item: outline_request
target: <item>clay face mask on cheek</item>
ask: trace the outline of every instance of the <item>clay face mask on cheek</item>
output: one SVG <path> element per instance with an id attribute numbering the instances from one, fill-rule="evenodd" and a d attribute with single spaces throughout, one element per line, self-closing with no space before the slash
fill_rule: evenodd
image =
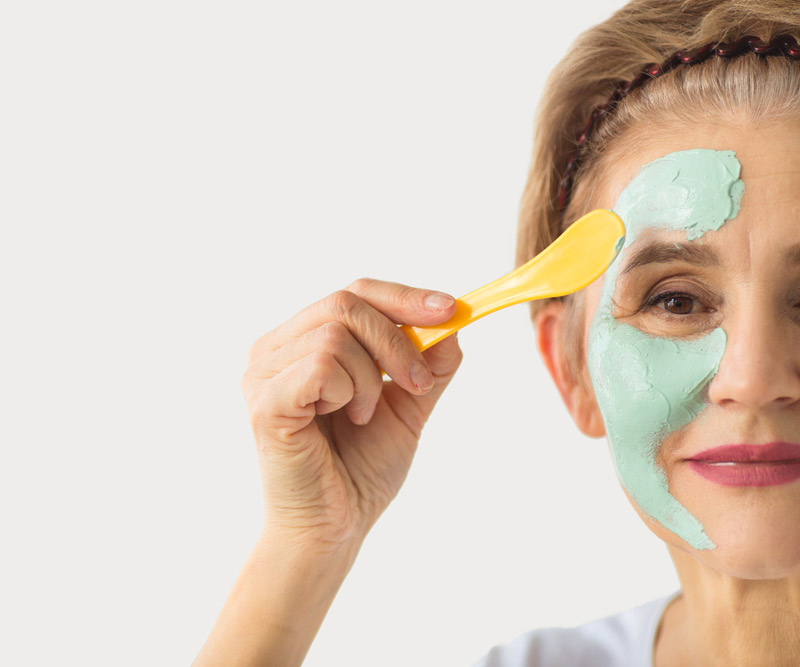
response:
<path id="1" fill-rule="evenodd" d="M 717 371 L 725 346 L 725 332 L 719 327 L 700 339 L 662 338 L 648 335 L 633 326 L 617 321 L 613 315 L 613 298 L 621 258 L 643 230 L 657 228 L 673 231 L 685 231 L 688 240 L 698 239 L 708 231 L 718 229 L 737 214 L 744 186 L 739 177 L 740 165 L 733 152 L 697 149 L 672 153 L 645 166 L 621 194 L 614 208 L 626 226 L 625 242 L 618 258 L 606 273 L 599 304 L 590 329 L 588 355 L 589 371 L 603 417 L 618 478 L 639 508 L 696 549 L 711 549 L 715 546 L 697 519 L 669 492 L 667 478 L 656 459 L 659 446 L 666 436 L 689 423 L 704 407 L 703 390 Z"/>

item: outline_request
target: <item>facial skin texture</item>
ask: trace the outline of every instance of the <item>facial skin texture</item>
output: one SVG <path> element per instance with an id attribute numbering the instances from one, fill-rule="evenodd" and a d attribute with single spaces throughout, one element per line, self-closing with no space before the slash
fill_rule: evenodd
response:
<path id="1" fill-rule="evenodd" d="M 726 337 L 718 369 L 699 396 L 705 406 L 695 418 L 665 435 L 657 447 L 656 464 L 664 474 L 669 494 L 699 523 L 716 548 L 698 549 L 643 511 L 628 492 L 628 498 L 648 528 L 667 544 L 684 592 L 666 610 L 656 642 L 655 667 L 800 665 L 800 480 L 776 486 L 726 487 L 702 478 L 689 467 L 687 458 L 719 445 L 783 441 L 800 444 L 800 260 L 800 120 L 752 121 L 734 116 L 672 127 L 655 121 L 639 133 L 628 130 L 629 143 L 610 151 L 605 178 L 587 208 L 612 208 L 643 166 L 676 151 L 700 149 L 735 152 L 745 187 L 739 212 L 717 230 L 708 230 L 699 238 L 688 241 L 686 232 L 654 228 L 641 230 L 635 243 L 657 240 L 713 250 L 718 263 L 696 264 L 691 257 L 641 265 L 624 274 L 630 254 L 621 253 L 614 293 L 615 319 L 649 335 L 666 339 L 699 340 L 720 328 Z M 586 365 L 576 375 L 569 372 L 563 330 L 571 316 L 561 301 L 549 301 L 536 319 L 538 347 L 574 421 L 585 434 L 599 438 L 607 433 Z M 583 302 L 583 350 L 588 356 L 590 331 L 608 273 L 577 295 Z M 667 291 L 688 295 L 690 314 L 668 313 L 666 301 L 644 306 L 651 298 Z M 617 544 L 621 559 L 628 557 L 625 544 Z"/>
<path id="2" fill-rule="evenodd" d="M 686 425 L 703 410 L 702 392 L 717 371 L 725 345 L 725 333 L 720 327 L 698 339 L 668 338 L 649 335 L 615 318 L 613 298 L 621 262 L 643 232 L 652 229 L 683 230 L 688 239 L 699 239 L 707 230 L 718 229 L 738 212 L 744 184 L 739 178 L 740 166 L 733 153 L 705 150 L 674 152 L 645 166 L 622 193 L 614 208 L 626 226 L 626 236 L 621 255 L 606 274 L 599 306 L 591 327 L 588 366 L 606 428 L 619 480 L 640 509 L 698 549 L 708 549 L 714 546 L 701 525 L 669 492 L 666 476 L 655 460 L 659 444 L 666 434 Z"/>
<path id="3" fill-rule="evenodd" d="M 800 443 L 800 266 L 791 252 L 800 241 L 800 168 L 794 147 L 800 147 L 800 121 L 753 125 L 719 122 L 636 141 L 637 150 L 627 151 L 615 161 L 613 173 L 591 207 L 613 208 L 643 166 L 677 151 L 701 149 L 734 152 L 740 165 L 744 191 L 738 213 L 719 228 L 688 242 L 686 232 L 654 227 L 639 230 L 636 244 L 655 240 L 711 249 L 717 254 L 718 265 L 699 265 L 683 260 L 645 264 L 625 273 L 629 256 L 625 249 L 616 261 L 618 275 L 614 291 L 615 319 L 651 336 L 697 341 L 719 327 L 726 334 L 725 348 L 718 369 L 700 397 L 706 406 L 696 418 L 665 436 L 658 447 L 657 464 L 667 478 L 669 493 L 697 519 L 716 548 L 698 550 L 650 516 L 631 498 L 632 503 L 649 527 L 664 541 L 732 575 L 755 579 L 781 576 L 788 571 L 800 575 L 800 481 L 769 487 L 724 487 L 699 477 L 685 461 L 699 452 L 719 445 L 781 441 Z M 607 435 L 587 368 L 584 382 L 562 390 L 580 427 L 594 436 Z M 589 354 L 591 325 L 599 307 L 607 274 L 584 290 L 584 350 Z M 642 306 L 652 297 L 669 290 L 690 296 L 693 313 L 686 315 L 669 314 L 664 305 Z"/>

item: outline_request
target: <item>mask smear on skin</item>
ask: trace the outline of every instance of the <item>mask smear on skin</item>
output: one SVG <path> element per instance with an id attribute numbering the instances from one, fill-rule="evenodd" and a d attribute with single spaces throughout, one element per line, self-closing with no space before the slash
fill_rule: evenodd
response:
<path id="1" fill-rule="evenodd" d="M 666 475 L 657 462 L 658 448 L 665 437 L 693 420 L 704 408 L 704 389 L 717 371 L 725 348 L 726 336 L 720 327 L 701 338 L 687 340 L 651 336 L 630 325 L 617 321 L 613 315 L 613 299 L 620 262 L 618 258 L 606 272 L 599 305 L 590 329 L 588 356 L 589 371 L 605 424 L 616 471 L 620 482 L 640 509 L 699 551 L 715 547 L 701 524 L 669 491 Z M 718 229 L 738 213 L 745 184 L 739 179 L 740 165 L 733 152 L 697 149 L 672 153 L 646 165 L 623 191 L 614 208 L 625 224 L 626 234 L 621 256 L 643 230 L 655 228 L 686 232 L 687 240 L 697 240 L 709 231 Z"/>

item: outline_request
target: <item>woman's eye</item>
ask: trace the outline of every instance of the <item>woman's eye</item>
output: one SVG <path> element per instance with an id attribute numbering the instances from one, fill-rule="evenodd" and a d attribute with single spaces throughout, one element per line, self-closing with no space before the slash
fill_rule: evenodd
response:
<path id="1" fill-rule="evenodd" d="M 720 294 L 690 283 L 685 286 L 661 283 L 650 287 L 649 291 L 634 304 L 631 310 L 626 313 L 624 306 L 618 309 L 618 319 L 628 319 L 628 323 L 650 335 L 672 338 L 698 335 L 721 323 L 723 301 Z"/>
<path id="2" fill-rule="evenodd" d="M 677 315 L 686 315 L 693 314 L 699 305 L 696 298 L 684 293 L 671 292 L 659 294 L 650 299 L 648 303 L 649 306 L 656 306 L 670 314 Z"/>

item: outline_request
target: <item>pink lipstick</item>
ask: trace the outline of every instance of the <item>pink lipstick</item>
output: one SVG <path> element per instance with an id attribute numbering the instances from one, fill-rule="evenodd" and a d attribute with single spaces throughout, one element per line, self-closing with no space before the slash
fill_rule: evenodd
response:
<path id="1" fill-rule="evenodd" d="M 788 483 L 800 478 L 800 445 L 783 442 L 773 442 L 761 445 L 751 445 L 747 444 L 719 446 L 699 453 L 689 458 L 688 462 L 692 469 L 706 479 L 727 486 L 768 486 Z"/>

